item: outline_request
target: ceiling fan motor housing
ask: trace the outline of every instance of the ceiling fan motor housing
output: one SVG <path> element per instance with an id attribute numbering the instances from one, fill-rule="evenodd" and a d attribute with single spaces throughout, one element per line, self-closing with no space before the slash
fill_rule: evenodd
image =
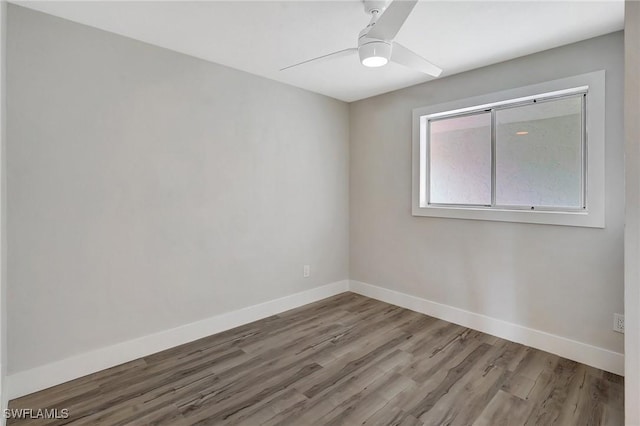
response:
<path id="1" fill-rule="evenodd" d="M 360 61 L 367 66 L 381 66 L 386 64 L 391 57 L 392 47 L 391 43 L 383 40 L 373 39 L 368 39 L 365 37 L 360 40 L 358 50 Z"/>
<path id="2" fill-rule="evenodd" d="M 365 10 L 371 14 L 371 20 L 367 26 L 359 33 L 358 40 L 358 51 L 361 63 L 368 67 L 377 67 L 385 65 L 390 59 L 392 47 L 391 41 L 378 38 L 369 37 L 368 35 L 371 30 L 376 24 L 381 14 L 386 8 L 388 1 L 382 0 L 364 0 Z"/>

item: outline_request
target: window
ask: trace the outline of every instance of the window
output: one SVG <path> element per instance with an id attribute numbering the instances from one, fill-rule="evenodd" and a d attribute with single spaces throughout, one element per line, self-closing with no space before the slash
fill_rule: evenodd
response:
<path id="1" fill-rule="evenodd" d="M 553 93 L 539 96 L 531 100 L 505 102 L 480 111 L 466 112 L 460 115 L 453 111 L 432 118 L 428 115 L 423 117 L 427 131 L 428 205 L 484 206 L 490 208 L 518 208 L 574 210 L 584 208 L 584 153 L 585 149 L 584 126 L 584 90 L 580 89 L 574 94 L 556 97 Z"/>
<path id="2" fill-rule="evenodd" d="M 579 226 L 604 227 L 604 71 L 588 74 L 470 99 L 414 110 L 414 215 Z"/>

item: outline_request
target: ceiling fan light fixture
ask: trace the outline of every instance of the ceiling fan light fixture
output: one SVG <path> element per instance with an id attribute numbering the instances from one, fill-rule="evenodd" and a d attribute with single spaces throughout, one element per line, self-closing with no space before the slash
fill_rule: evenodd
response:
<path id="1" fill-rule="evenodd" d="M 362 64 L 367 67 L 380 67 L 385 65 L 388 63 L 388 59 L 380 56 L 374 56 L 366 58 L 362 59 Z"/>
<path id="2" fill-rule="evenodd" d="M 359 46 L 358 51 L 361 62 L 364 66 L 371 67 L 378 67 L 386 65 L 388 63 L 391 56 L 391 44 L 384 41 L 373 41 Z"/>

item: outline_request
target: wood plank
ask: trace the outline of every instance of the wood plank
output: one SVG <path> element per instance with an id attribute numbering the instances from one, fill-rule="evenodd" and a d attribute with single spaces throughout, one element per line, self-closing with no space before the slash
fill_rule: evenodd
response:
<path id="1" fill-rule="evenodd" d="M 418 417 L 426 424 L 469 425 L 476 419 L 494 396 L 498 392 L 505 381 L 512 373 L 505 369 L 486 362 L 495 357 L 498 353 L 503 352 L 504 348 L 498 347 L 491 347 L 485 355 L 475 363 L 475 367 L 461 377 L 436 403 L 431 410 Z M 485 368 L 476 368 L 485 364 Z M 465 400 L 464 404 L 457 403 Z"/>
<path id="2" fill-rule="evenodd" d="M 536 382 L 533 380 L 521 374 L 516 374 L 518 375 L 513 375 L 502 385 L 501 389 L 506 392 L 521 399 L 526 400 L 528 397 Z"/>
<path id="3" fill-rule="evenodd" d="M 437 387 L 411 408 L 407 411 L 415 417 L 419 418 L 430 411 L 443 396 L 448 393 L 452 386 L 473 368 L 476 361 L 484 355 L 491 347 L 487 344 L 481 344 L 475 349 L 457 365 L 447 371 L 446 376 L 443 381 L 439 383 Z"/>
<path id="4" fill-rule="evenodd" d="M 500 390 L 496 394 L 478 417 L 473 423 L 473 426 L 515 426 L 519 424 L 517 419 L 524 419 L 529 410 L 527 402 L 515 396 Z"/>
<path id="5" fill-rule="evenodd" d="M 542 392 L 542 397 L 537 400 L 534 409 L 525 423 L 525 425 L 538 425 L 545 424 L 549 425 L 556 424 L 560 415 L 563 406 L 570 392 L 570 384 L 577 377 L 578 369 L 578 363 L 564 359 L 560 359 L 553 370 L 551 378 Z"/>

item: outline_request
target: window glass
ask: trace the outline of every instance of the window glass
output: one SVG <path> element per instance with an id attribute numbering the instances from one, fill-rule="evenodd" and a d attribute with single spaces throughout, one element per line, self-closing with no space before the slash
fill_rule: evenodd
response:
<path id="1" fill-rule="evenodd" d="M 568 208 L 583 208 L 583 188 L 582 95 L 566 98 L 548 100 L 527 105 L 496 110 L 496 178 L 495 182 L 496 196 L 495 202 L 497 206 L 504 206 Z"/>
<path id="2" fill-rule="evenodd" d="M 437 204 L 491 205 L 491 115 L 488 111 L 476 114 L 429 121 L 429 157 L 430 161 L 429 170 L 429 203 Z"/>

